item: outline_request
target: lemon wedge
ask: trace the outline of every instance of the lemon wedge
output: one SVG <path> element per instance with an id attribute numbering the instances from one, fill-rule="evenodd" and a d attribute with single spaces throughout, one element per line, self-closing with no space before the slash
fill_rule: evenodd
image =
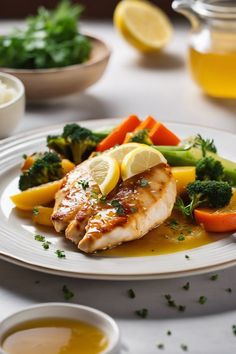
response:
<path id="1" fill-rule="evenodd" d="M 120 165 L 127 154 L 135 149 L 139 148 L 141 145 L 138 143 L 127 143 L 111 149 L 110 150 L 106 152 L 106 155 L 111 157 L 115 159 Z"/>
<path id="2" fill-rule="evenodd" d="M 92 176 L 98 185 L 103 195 L 106 195 L 110 193 L 118 183 L 120 176 L 120 168 L 118 162 L 113 158 L 104 154 L 105 155 L 98 156 L 91 159 L 89 163 L 89 168 Z"/>
<path id="3" fill-rule="evenodd" d="M 171 22 L 162 10 L 156 6 L 146 1 L 138 0 L 122 0 L 117 6 L 114 12 L 114 23 L 116 27 L 127 41 L 137 49 L 143 52 L 156 52 L 169 42 L 172 35 L 173 30 Z"/>
<path id="4" fill-rule="evenodd" d="M 161 163 L 167 163 L 167 162 L 163 155 L 158 151 L 151 147 L 146 146 L 142 146 L 130 152 L 125 156 L 121 165 L 121 176 L 123 180 L 126 180 L 155 166 Z"/>

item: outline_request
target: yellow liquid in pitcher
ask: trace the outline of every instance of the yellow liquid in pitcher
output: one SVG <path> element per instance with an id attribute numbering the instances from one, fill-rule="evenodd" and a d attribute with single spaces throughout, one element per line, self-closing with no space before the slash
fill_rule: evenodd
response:
<path id="1" fill-rule="evenodd" d="M 231 98 L 236 98 L 236 51 L 228 53 L 208 52 L 200 52 L 190 47 L 189 54 L 189 62 L 193 77 L 199 86 L 209 95 L 214 97 Z"/>

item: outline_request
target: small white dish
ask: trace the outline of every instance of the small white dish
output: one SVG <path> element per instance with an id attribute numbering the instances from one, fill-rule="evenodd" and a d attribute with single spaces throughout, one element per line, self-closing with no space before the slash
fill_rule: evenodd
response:
<path id="1" fill-rule="evenodd" d="M 9 333 L 14 327 L 19 325 L 25 322 L 33 320 L 37 320 L 47 318 L 62 318 L 74 320 L 78 320 L 86 322 L 95 326 L 102 330 L 106 335 L 108 339 L 108 346 L 102 354 L 117 354 L 119 350 L 120 335 L 118 327 L 116 323 L 111 317 L 104 313 L 100 311 L 90 307 L 79 305 L 74 304 L 56 303 L 47 303 L 31 306 L 8 317 L 1 322 L 0 329 L 0 354 L 5 354 L 2 348 L 2 343 L 7 333 Z"/>
<path id="2" fill-rule="evenodd" d="M 13 99 L 5 103 L 0 105 L 0 138 L 8 137 L 14 130 L 24 115 L 25 107 L 25 91 L 24 86 L 19 79 L 12 75 L 0 72 L 0 80 L 10 88 L 16 89 L 16 95 Z"/>

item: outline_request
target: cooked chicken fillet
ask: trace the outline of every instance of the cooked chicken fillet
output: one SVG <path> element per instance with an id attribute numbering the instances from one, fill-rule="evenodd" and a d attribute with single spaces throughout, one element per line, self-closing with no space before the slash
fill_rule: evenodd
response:
<path id="1" fill-rule="evenodd" d="M 164 220 L 170 216 L 176 197 L 176 184 L 171 173 L 169 166 L 161 164 L 124 182 L 121 182 L 111 194 L 105 203 L 97 202 L 96 207 L 93 207 L 93 215 L 89 217 L 85 235 L 76 239 L 75 233 L 72 238 L 76 244 L 79 239 L 78 248 L 87 253 L 96 252 L 94 251 L 110 248 L 116 246 L 124 242 L 134 240 L 142 237 L 150 230 L 161 224 Z M 66 234 L 68 238 L 69 230 Z"/>
<path id="2" fill-rule="evenodd" d="M 78 225 L 76 238 L 80 232 L 83 234 L 85 233 L 85 227 L 90 216 L 89 209 L 91 208 L 92 202 L 94 198 L 91 198 L 91 193 L 99 193 L 99 188 L 95 181 L 92 178 L 87 167 L 87 163 L 86 162 L 79 165 L 65 176 L 61 188 L 56 195 L 56 201 L 53 212 L 52 216 L 52 220 L 55 230 L 58 232 L 65 230 L 70 223 L 75 219 L 76 215 L 78 215 L 78 220 L 82 224 Z M 87 184 L 83 185 L 83 180 Z M 69 234 L 67 238 L 71 238 Z"/>

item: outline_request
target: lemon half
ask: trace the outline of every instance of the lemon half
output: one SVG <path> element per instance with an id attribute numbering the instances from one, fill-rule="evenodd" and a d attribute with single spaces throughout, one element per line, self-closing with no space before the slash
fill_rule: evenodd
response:
<path id="1" fill-rule="evenodd" d="M 153 52 L 157 51 L 167 44 L 172 36 L 173 28 L 171 22 L 163 11 L 156 6 L 146 1 L 138 0 L 122 0 L 117 6 L 114 12 L 114 24 L 126 40 L 137 49 L 143 52 Z"/>
<path id="2" fill-rule="evenodd" d="M 146 146 L 142 146 L 128 153 L 123 160 L 123 161 L 121 165 L 121 176 L 123 180 L 126 180 L 155 166 L 161 163 L 167 163 L 167 162 L 164 156 L 158 151 L 153 148 Z"/>
<path id="3" fill-rule="evenodd" d="M 92 176 L 98 185 L 103 195 L 107 195 L 108 194 L 114 189 L 118 182 L 120 177 L 120 168 L 118 162 L 113 158 L 108 156 L 104 155 L 98 156 L 91 159 L 89 163 L 89 168 Z"/>

